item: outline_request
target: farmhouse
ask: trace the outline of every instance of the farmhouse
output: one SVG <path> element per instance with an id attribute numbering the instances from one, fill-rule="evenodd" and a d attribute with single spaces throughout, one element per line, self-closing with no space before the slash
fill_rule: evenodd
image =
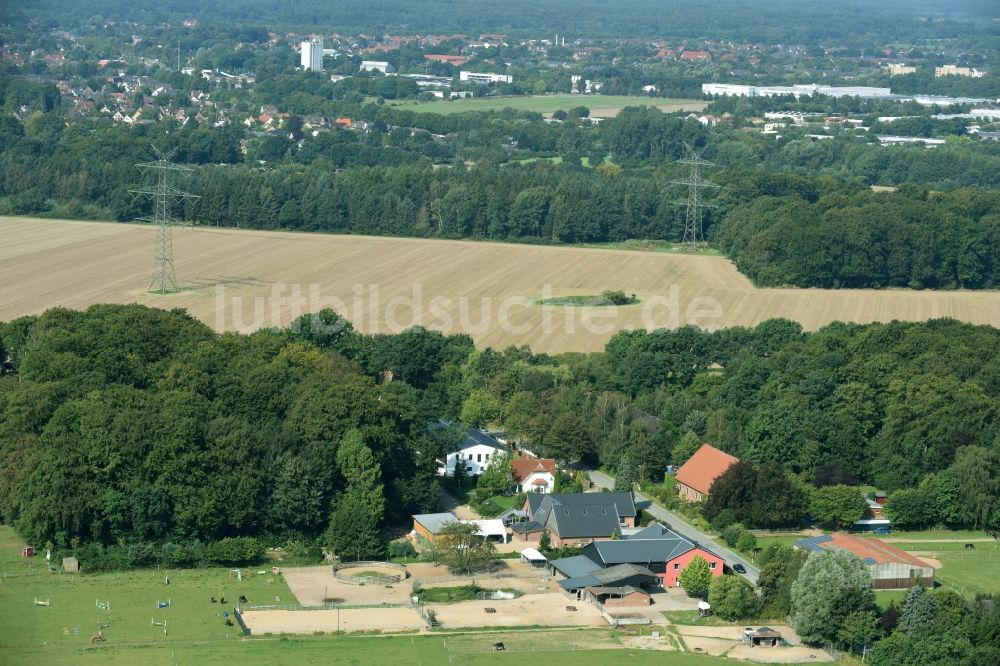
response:
<path id="1" fill-rule="evenodd" d="M 626 493 L 600 493 L 528 494 L 523 508 L 527 515 L 526 521 L 511 525 L 515 537 L 525 541 L 537 542 L 544 531 L 548 530 L 553 546 L 582 545 L 598 540 L 607 540 L 620 533 L 622 528 L 635 526 L 637 513 L 632 494 Z"/>
<path id="2" fill-rule="evenodd" d="M 714 481 L 739 460 L 735 457 L 720 450 L 706 443 L 701 446 L 690 459 L 679 468 L 676 475 L 679 496 L 689 501 L 698 501 L 706 497 Z"/>
<path id="3" fill-rule="evenodd" d="M 926 563 L 916 557 L 878 539 L 854 536 L 841 532 L 795 541 L 796 548 L 812 552 L 821 552 L 825 550 L 843 550 L 853 553 L 865 563 L 872 577 L 874 589 L 903 589 L 919 584 L 929 588 L 934 586 L 934 569 Z"/>
<path id="4" fill-rule="evenodd" d="M 518 492 L 529 493 L 553 493 L 555 485 L 556 464 L 554 459 L 542 459 L 526 456 L 511 462 L 514 478 Z"/>
<path id="5" fill-rule="evenodd" d="M 706 548 L 681 536 L 661 524 L 654 524 L 638 532 L 618 540 L 595 542 L 583 548 L 581 554 L 603 568 L 623 564 L 631 564 L 644 567 L 656 574 L 662 587 L 680 587 L 680 574 L 695 556 L 700 556 L 707 561 L 713 576 L 722 576 L 724 567 L 724 560 Z"/>
<path id="6" fill-rule="evenodd" d="M 491 458 L 496 455 L 505 453 L 506 449 L 501 442 L 479 430 L 468 428 L 465 432 L 465 439 L 458 450 L 448 454 L 444 461 L 438 460 L 438 475 L 453 476 L 456 465 L 460 462 L 464 464 L 467 474 L 472 475 L 481 475 L 488 465 Z M 431 425 L 429 429 L 433 432 L 450 427 L 451 423 L 441 420 Z"/>

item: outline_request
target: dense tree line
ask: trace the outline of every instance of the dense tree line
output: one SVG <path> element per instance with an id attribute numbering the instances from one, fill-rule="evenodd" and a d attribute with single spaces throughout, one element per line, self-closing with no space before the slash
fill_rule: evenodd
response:
<path id="1" fill-rule="evenodd" d="M 217 335 L 184 314 L 130 306 L 95 306 L 82 313 L 58 309 L 0 325 L 4 376 L 0 378 L 0 515 L 34 543 L 130 545 L 149 563 L 149 544 L 168 544 L 172 557 L 189 561 L 207 543 L 228 537 L 296 538 L 325 544 L 341 555 L 360 557 L 381 553 L 383 527 L 403 523 L 409 513 L 433 508 L 437 498 L 433 462 L 448 441 L 427 435 L 426 424 L 437 418 L 499 425 L 538 452 L 562 461 L 618 467 L 626 458 L 636 481 L 659 480 L 666 464 L 682 462 L 704 440 L 745 460 L 721 481 L 719 500 L 705 509 L 719 525 L 740 521 L 748 527 L 794 524 L 810 509 L 811 486 L 833 486 L 812 508 L 837 504 L 837 483 L 868 483 L 891 492 L 889 510 L 901 515 L 916 503 L 924 513 L 901 522 L 981 528 L 1000 524 L 997 412 L 1000 383 L 999 331 L 943 320 L 920 324 L 832 325 L 811 335 L 784 320 L 708 333 L 694 330 L 619 333 L 601 354 L 534 355 L 528 349 L 474 350 L 469 338 L 412 329 L 397 335 L 361 335 L 331 311 L 305 316 L 287 330 Z"/>
<path id="2" fill-rule="evenodd" d="M 0 333 L 11 375 L 0 380 L 0 448 L 3 452 L 0 513 L 32 542 L 63 548 L 87 543 L 133 545 L 141 558 L 152 557 L 144 543 L 171 543 L 185 562 L 196 555 L 192 545 L 238 536 L 323 540 L 344 556 L 366 556 L 381 553 L 379 530 L 385 522 L 396 523 L 411 512 L 434 508 L 438 490 L 433 477 L 434 442 L 425 435 L 426 418 L 403 383 L 380 388 L 354 363 L 337 354 L 323 352 L 292 331 L 262 332 L 249 336 L 217 335 L 184 314 L 132 306 L 95 306 L 82 313 L 58 310 L 4 324 Z M 402 344 L 420 348 L 421 353 L 399 365 L 400 374 L 420 387 L 432 365 L 472 350 L 468 338 L 417 333 L 397 339 L 357 338 L 353 354 L 380 367 L 402 357 Z M 207 559 L 222 560 L 209 549 Z"/>
<path id="3" fill-rule="evenodd" d="M 888 195 L 862 190 L 850 196 L 834 192 L 813 200 L 797 196 L 756 198 L 749 206 L 730 212 L 719 241 L 741 270 L 758 284 L 833 287 L 992 288 L 1000 285 L 1000 195 L 994 192 L 960 191 L 945 193 L 906 188 Z"/>
<path id="4" fill-rule="evenodd" d="M 316 1 L 281 7 L 261 0 L 242 0 L 208 8 L 190 0 L 165 5 L 148 0 L 123 6 L 109 1 L 70 4 L 50 1 L 33 4 L 30 9 L 11 6 L 4 15 L 7 20 L 32 18 L 56 25 L 70 25 L 112 15 L 122 20 L 156 24 L 196 15 L 203 22 L 230 27 L 267 25 L 272 29 L 328 29 L 335 25 L 341 31 L 381 34 L 392 26 L 405 26 L 405 31 L 426 34 L 475 33 L 513 33 L 535 37 L 556 32 L 574 37 L 622 36 L 688 39 L 713 35 L 716 39 L 791 44 L 836 40 L 841 45 L 904 42 L 991 34 L 989 25 L 967 20 L 990 15 L 982 4 L 969 0 L 953 4 L 946 13 L 936 3 L 890 0 L 875 7 L 855 1 L 836 7 L 814 6 L 805 11 L 792 0 L 775 0 L 751 7 L 734 0 L 696 7 L 679 1 L 629 0 L 609 5 L 591 0 L 581 3 L 563 0 L 541 4 L 518 0 L 500 7 L 480 1 L 457 6 L 432 0 L 407 1 L 395 0 L 374 6 L 344 6 Z"/>

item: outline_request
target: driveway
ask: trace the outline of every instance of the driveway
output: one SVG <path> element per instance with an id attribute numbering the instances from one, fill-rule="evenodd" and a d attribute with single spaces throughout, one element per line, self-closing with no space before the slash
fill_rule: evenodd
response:
<path id="1" fill-rule="evenodd" d="M 687 522 L 684 518 L 659 506 L 638 492 L 634 492 L 636 503 L 646 505 L 641 507 L 655 518 L 682 536 L 692 541 L 704 544 L 715 553 L 723 558 L 726 564 L 731 567 L 737 563 L 742 564 L 746 569 L 747 573 L 742 575 L 753 584 L 757 584 L 759 572 L 745 557 L 729 549 L 715 541 L 713 537 Z M 594 485 L 600 488 L 614 488 L 614 479 L 603 472 L 592 470 L 588 472 Z"/>

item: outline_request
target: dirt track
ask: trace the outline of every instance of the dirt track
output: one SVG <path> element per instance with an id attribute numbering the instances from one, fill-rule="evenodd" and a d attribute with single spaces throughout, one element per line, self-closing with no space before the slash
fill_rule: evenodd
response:
<path id="1" fill-rule="evenodd" d="M 146 294 L 152 262 L 153 229 L 148 226 L 44 220 L 0 217 L 0 321 L 58 306 L 81 308 L 98 302 L 137 302 L 164 308 L 182 307 L 218 330 L 250 330 L 289 323 L 296 315 L 334 305 L 362 332 L 396 332 L 418 322 L 432 329 L 470 333 L 479 345 L 500 348 L 528 343 L 537 352 L 598 351 L 616 331 L 630 327 L 653 328 L 693 324 L 708 328 L 755 324 L 770 317 L 787 317 L 812 330 L 835 320 L 859 322 L 924 319 L 947 316 L 974 323 L 1000 325 L 1000 292 L 949 292 L 880 290 L 757 289 L 723 257 L 613 250 L 448 241 L 193 228 L 177 229 L 174 234 L 175 265 L 182 292 L 169 295 Z M 537 306 L 534 300 L 546 296 L 596 294 L 610 288 L 636 293 L 642 303 L 618 308 L 566 308 Z"/>

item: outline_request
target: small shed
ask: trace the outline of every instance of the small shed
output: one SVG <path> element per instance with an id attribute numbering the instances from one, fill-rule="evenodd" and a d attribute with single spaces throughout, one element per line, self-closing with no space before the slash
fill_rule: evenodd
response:
<path id="1" fill-rule="evenodd" d="M 541 552 L 534 548 L 529 547 L 521 551 L 521 560 L 523 563 L 527 563 L 535 567 L 544 567 L 547 563 L 547 558 Z"/>
<path id="2" fill-rule="evenodd" d="M 781 645 L 783 639 L 780 633 L 768 627 L 761 627 L 758 629 L 746 628 L 744 631 L 744 639 L 748 641 L 752 647 L 776 647 Z"/>
<path id="3" fill-rule="evenodd" d="M 22 551 L 22 558 L 29 558 L 33 557 L 35 553 L 33 547 L 29 546 L 25 546 Z"/>
<path id="4" fill-rule="evenodd" d="M 63 569 L 67 572 L 80 572 L 80 565 L 76 557 L 65 557 L 62 561 Z"/>
<path id="5" fill-rule="evenodd" d="M 701 617 L 706 617 L 711 615 L 711 607 L 709 603 L 702 600 L 698 602 L 698 612 Z"/>

